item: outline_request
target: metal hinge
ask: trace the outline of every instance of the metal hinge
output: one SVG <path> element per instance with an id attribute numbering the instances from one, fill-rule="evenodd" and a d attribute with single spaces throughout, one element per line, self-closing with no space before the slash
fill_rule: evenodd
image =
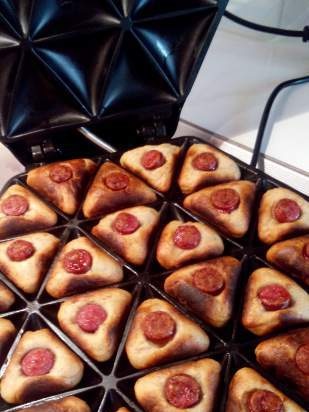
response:
<path id="1" fill-rule="evenodd" d="M 41 144 L 31 146 L 31 149 L 32 159 L 34 163 L 43 162 L 45 162 L 49 160 L 54 160 L 58 158 L 60 154 L 60 150 L 56 148 L 54 144 L 51 139 L 47 139 L 40 143 Z"/>
<path id="2" fill-rule="evenodd" d="M 137 135 L 143 137 L 152 138 L 150 137 L 155 137 L 159 138 L 166 137 L 167 133 L 166 127 L 164 122 L 161 120 L 156 120 L 150 124 L 146 125 L 142 125 L 141 127 L 137 129 Z"/>

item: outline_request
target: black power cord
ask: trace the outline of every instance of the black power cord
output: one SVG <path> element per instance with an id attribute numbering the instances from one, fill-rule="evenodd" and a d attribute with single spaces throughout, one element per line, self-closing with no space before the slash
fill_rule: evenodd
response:
<path id="1" fill-rule="evenodd" d="M 305 26 L 303 30 L 290 30 L 267 26 L 255 23 L 239 17 L 228 11 L 224 11 L 224 16 L 235 23 L 239 24 L 253 30 L 260 31 L 266 33 L 283 36 L 293 37 L 297 37 L 302 38 L 303 42 L 309 41 L 309 26 Z"/>
<path id="2" fill-rule="evenodd" d="M 251 166 L 256 167 L 260 153 L 261 147 L 263 140 L 264 134 L 270 114 L 273 104 L 276 98 L 281 91 L 291 86 L 295 86 L 303 84 L 309 82 L 309 75 L 306 76 L 292 79 L 285 81 L 281 83 L 273 90 L 268 99 L 263 112 L 260 122 L 259 126 L 256 140 L 251 161 Z"/>

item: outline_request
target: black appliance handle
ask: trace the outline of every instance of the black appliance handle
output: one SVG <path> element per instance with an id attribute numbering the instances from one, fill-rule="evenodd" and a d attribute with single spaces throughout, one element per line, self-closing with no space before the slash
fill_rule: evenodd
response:
<path id="1" fill-rule="evenodd" d="M 254 148 L 251 160 L 250 165 L 257 168 L 258 161 L 261 153 L 261 149 L 263 141 L 265 131 L 270 114 L 274 101 L 281 91 L 291 86 L 295 86 L 303 84 L 309 82 L 309 75 L 305 76 L 288 80 L 281 83 L 277 86 L 275 88 L 270 95 L 266 103 L 261 119 L 258 130 Z"/>

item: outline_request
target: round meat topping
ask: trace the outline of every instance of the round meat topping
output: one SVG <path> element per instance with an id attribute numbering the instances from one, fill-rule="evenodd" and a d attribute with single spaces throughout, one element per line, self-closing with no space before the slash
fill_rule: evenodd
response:
<path id="1" fill-rule="evenodd" d="M 193 282 L 194 286 L 203 292 L 212 295 L 217 295 L 224 289 L 225 283 L 223 276 L 219 273 L 217 269 L 211 266 L 206 266 L 196 271 L 193 275 Z"/>
<path id="2" fill-rule="evenodd" d="M 230 213 L 238 208 L 240 203 L 240 197 L 237 191 L 233 189 L 229 188 L 226 188 L 222 189 L 216 190 L 211 194 L 210 199 L 212 204 L 215 208 L 224 213 Z"/>
<path id="3" fill-rule="evenodd" d="M 267 311 L 274 311 L 288 308 L 291 304 L 291 296 L 289 292 L 282 286 L 278 284 L 273 284 L 262 287 L 258 292 L 258 297 L 264 307 Z"/>
<path id="4" fill-rule="evenodd" d="M 297 203 L 293 200 L 284 198 L 286 199 L 280 199 L 277 203 L 274 208 L 274 216 L 276 220 L 280 223 L 284 223 L 293 222 L 299 219 L 301 215 L 301 209 Z"/>
<path id="5" fill-rule="evenodd" d="M 309 259 L 309 243 L 308 243 L 304 245 L 303 250 L 303 255 L 304 257 Z"/>
<path id="6" fill-rule="evenodd" d="M 194 226 L 192 225 L 180 225 L 175 231 L 173 237 L 174 244 L 178 247 L 182 249 L 193 249 L 197 247 L 200 243 L 201 239 L 201 235 L 199 230 Z"/>
<path id="7" fill-rule="evenodd" d="M 305 344 L 301 346 L 300 346 L 297 351 L 295 357 L 295 361 L 298 368 L 300 370 L 306 375 L 309 375 L 309 344 Z"/>
<path id="8" fill-rule="evenodd" d="M 177 408 L 181 409 L 185 409 L 190 408 L 196 405 L 200 402 L 202 395 L 202 391 L 200 386 L 198 382 L 192 377 L 186 374 L 179 374 L 171 377 L 167 379 L 164 388 L 164 392 L 166 400 L 172 405 Z"/>
<path id="9" fill-rule="evenodd" d="M 194 157 L 192 161 L 192 165 L 195 169 L 203 171 L 212 171 L 216 170 L 218 166 L 218 162 L 216 157 L 211 153 L 209 152 L 203 152 Z"/>
<path id="10" fill-rule="evenodd" d="M 50 179 L 54 182 L 57 183 L 62 183 L 67 181 L 72 178 L 72 172 L 71 168 L 67 165 L 62 165 L 56 164 L 51 167 L 49 174 Z"/>
<path id="11" fill-rule="evenodd" d="M 7 255 L 8 256 L 10 260 L 18 262 L 21 261 L 25 260 L 29 258 L 34 254 L 35 250 L 34 246 L 31 242 L 24 240 L 20 239 L 12 242 L 8 247 L 6 251 Z"/>
<path id="12" fill-rule="evenodd" d="M 176 323 L 172 317 L 167 313 L 163 311 L 155 311 L 147 314 L 143 320 L 141 325 L 145 338 L 153 342 L 158 344 L 167 343 L 168 340 L 172 339 L 176 332 Z"/>
<path id="13" fill-rule="evenodd" d="M 76 322 L 81 329 L 85 332 L 90 333 L 95 333 L 99 327 L 105 320 L 107 318 L 107 314 L 103 307 L 97 304 L 87 304 L 78 310 L 76 317 Z"/>
<path id="14" fill-rule="evenodd" d="M 1 207 L 2 212 L 6 215 L 9 216 L 20 216 L 26 213 L 29 207 L 29 206 L 28 202 L 26 198 L 20 195 L 12 195 L 3 200 Z"/>
<path id="15" fill-rule="evenodd" d="M 248 412 L 284 412 L 284 406 L 282 401 L 279 396 L 272 392 L 267 390 L 255 390 L 249 395 L 247 403 L 247 408 Z"/>
<path id="16" fill-rule="evenodd" d="M 44 348 L 37 348 L 29 351 L 22 359 L 21 364 L 21 368 L 24 375 L 29 376 L 37 376 L 44 375 L 49 373 L 53 366 L 55 361 L 55 357 L 52 351 L 48 349 Z"/>
<path id="17" fill-rule="evenodd" d="M 110 172 L 112 173 L 108 174 L 104 180 L 105 185 L 110 189 L 114 191 L 118 191 L 123 190 L 127 188 L 129 184 L 129 178 L 126 174 L 119 172 Z"/>
<path id="18" fill-rule="evenodd" d="M 63 266 L 66 271 L 70 273 L 77 274 L 84 274 L 89 271 L 92 265 L 92 257 L 90 253 L 86 250 L 82 249 L 73 249 L 64 255 L 63 260 Z"/>
<path id="19" fill-rule="evenodd" d="M 160 167 L 166 163 L 166 160 L 164 156 L 160 151 L 156 150 L 151 150 L 144 153 L 141 159 L 141 164 L 144 168 L 148 170 L 152 170 L 156 169 Z"/>
<path id="20" fill-rule="evenodd" d="M 122 235 L 126 235 L 134 233 L 140 226 L 140 223 L 137 218 L 133 215 L 129 213 L 124 212 L 120 212 L 115 219 L 112 224 L 112 228 Z"/>

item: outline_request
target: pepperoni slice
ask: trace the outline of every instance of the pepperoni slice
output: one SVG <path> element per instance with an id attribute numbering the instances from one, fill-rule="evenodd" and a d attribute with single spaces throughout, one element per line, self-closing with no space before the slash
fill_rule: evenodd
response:
<path id="1" fill-rule="evenodd" d="M 272 392 L 267 390 L 255 390 L 249 395 L 247 403 L 247 408 L 249 412 L 284 412 L 284 406 L 282 401 L 279 396 Z"/>
<path id="2" fill-rule="evenodd" d="M 304 257 L 309 259 L 309 243 L 308 243 L 304 245 L 303 250 L 303 255 Z"/>
<path id="3" fill-rule="evenodd" d="M 109 174 L 108 174 L 104 180 L 105 185 L 110 189 L 114 191 L 118 191 L 123 190 L 127 188 L 129 184 L 129 178 L 126 174 L 119 172 L 113 172 Z"/>
<path id="4" fill-rule="evenodd" d="M 309 375 L 309 344 L 305 344 L 301 346 L 300 346 L 297 351 L 295 357 L 295 361 L 297 366 L 299 370 L 301 370 L 304 374 Z"/>
<path id="5" fill-rule="evenodd" d="M 203 152 L 194 157 L 192 161 L 192 165 L 195 169 L 203 171 L 212 171 L 216 170 L 218 166 L 218 162 L 216 157 L 211 153 L 209 152 Z"/>
<path id="6" fill-rule="evenodd" d="M 192 377 L 186 374 L 179 374 L 171 377 L 167 379 L 164 388 L 164 393 L 167 401 L 176 408 L 183 409 L 191 408 L 199 403 L 201 399 L 202 391 L 200 386 L 198 382 Z"/>
<path id="7" fill-rule="evenodd" d="M 112 224 L 112 228 L 122 235 L 126 235 L 134 233 L 140 226 L 140 222 L 138 220 L 135 216 L 129 213 L 124 212 L 120 212 L 115 219 Z"/>
<path id="8" fill-rule="evenodd" d="M 104 322 L 107 317 L 107 314 L 103 307 L 97 304 L 87 304 L 81 308 L 77 313 L 76 318 L 76 322 L 83 331 L 88 333 L 92 333 L 96 332 L 100 325 Z"/>
<path id="9" fill-rule="evenodd" d="M 258 292 L 258 297 L 264 307 L 268 311 L 274 311 L 282 309 L 285 309 L 289 307 L 291 303 L 291 296 L 289 292 L 282 286 L 277 284 L 273 284 L 262 287 Z"/>
<path id="10" fill-rule="evenodd" d="M 201 240 L 201 235 L 199 231 L 195 226 L 191 225 L 180 225 L 175 231 L 173 237 L 174 244 L 178 247 L 182 249 L 192 249 L 196 248 L 199 244 Z"/>
<path id="11" fill-rule="evenodd" d="M 37 348 L 29 351 L 22 359 L 21 364 L 21 368 L 24 375 L 29 376 L 37 376 L 44 375 L 49 373 L 53 366 L 55 361 L 55 357 L 52 351 L 48 349 L 44 348 Z"/>
<path id="12" fill-rule="evenodd" d="M 152 170 L 156 169 L 160 167 L 167 162 L 164 156 L 160 151 L 156 150 L 151 150 L 144 153 L 141 159 L 141 163 L 144 168 L 148 170 Z"/>
<path id="13" fill-rule="evenodd" d="M 53 165 L 50 170 L 49 175 L 50 178 L 53 182 L 58 183 L 62 183 L 67 181 L 72 178 L 72 171 L 70 167 L 66 165 L 61 165 L 57 164 L 59 165 Z"/>
<path id="14" fill-rule="evenodd" d="M 8 256 L 10 260 L 19 262 L 25 260 L 29 258 L 34 254 L 35 250 L 35 249 L 32 243 L 28 241 L 20 239 L 21 240 L 16 240 L 11 243 L 8 247 L 6 251 L 7 255 Z"/>
<path id="15" fill-rule="evenodd" d="M 151 341 L 155 343 L 166 343 L 166 341 L 172 339 L 175 334 L 176 330 L 176 324 L 173 318 L 167 313 L 163 311 L 154 311 L 147 314 L 143 320 L 141 327 L 146 338 Z"/>
<path id="16" fill-rule="evenodd" d="M 22 215 L 28 210 L 29 206 L 28 202 L 26 198 L 20 195 L 12 195 L 8 197 L 2 202 L 1 208 L 3 213 L 8 216 L 18 216 Z"/>
<path id="17" fill-rule="evenodd" d="M 275 206 L 274 211 L 274 215 L 276 219 L 279 223 L 282 223 L 293 222 L 299 219 L 301 215 L 301 209 L 297 203 L 293 200 L 285 198 L 280 200 L 279 201 Z"/>
<path id="18" fill-rule="evenodd" d="M 213 295 L 217 295 L 224 289 L 225 283 L 223 276 L 212 266 L 206 266 L 196 271 L 193 275 L 193 282 L 194 286 L 203 292 Z"/>
<path id="19" fill-rule="evenodd" d="M 215 191 L 212 193 L 210 198 L 211 202 L 214 207 L 222 212 L 226 213 L 230 213 L 233 211 L 237 209 L 240 203 L 240 199 L 239 195 L 236 190 L 229 188 L 223 188 L 225 189 L 220 189 Z"/>
<path id="20" fill-rule="evenodd" d="M 74 249 L 64 255 L 63 260 L 63 266 L 66 271 L 70 273 L 77 274 L 84 274 L 89 271 L 92 265 L 92 257 L 90 253 L 86 250 L 82 249 Z"/>

